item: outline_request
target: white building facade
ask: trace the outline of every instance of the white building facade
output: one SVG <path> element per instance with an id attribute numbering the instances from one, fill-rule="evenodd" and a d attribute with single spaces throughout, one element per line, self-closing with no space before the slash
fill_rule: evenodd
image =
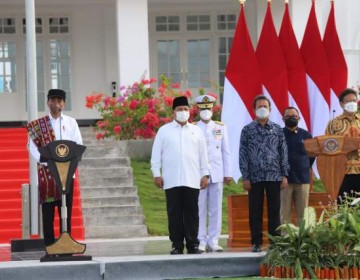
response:
<path id="1" fill-rule="evenodd" d="M 170 76 L 184 88 L 190 88 L 195 95 L 200 87 L 210 90 L 213 84 L 222 85 L 227 61 L 240 9 L 239 1 L 235 0 L 66 0 L 35 0 L 37 66 L 38 116 L 47 112 L 46 93 L 50 88 L 62 88 L 68 92 L 66 113 L 81 121 L 99 119 L 98 111 L 85 108 L 86 96 L 94 92 L 113 94 L 113 82 L 117 83 L 115 89 L 118 95 L 120 85 L 129 85 L 143 77 L 158 77 L 162 75 Z M 0 125 L 27 121 L 26 79 L 25 0 L 0 0 Z M 356 86 L 360 81 L 360 0 L 335 0 L 336 25 L 349 70 L 348 86 Z M 267 4 L 267 0 L 247 0 L 246 5 L 246 18 L 255 48 L 260 33 Z M 311 6 L 311 0 L 289 0 L 293 26 L 300 45 Z M 316 0 L 316 9 L 320 31 L 323 35 L 330 8 L 330 0 Z M 272 0 L 272 12 L 277 29 L 279 29 L 284 9 L 284 0 Z"/>

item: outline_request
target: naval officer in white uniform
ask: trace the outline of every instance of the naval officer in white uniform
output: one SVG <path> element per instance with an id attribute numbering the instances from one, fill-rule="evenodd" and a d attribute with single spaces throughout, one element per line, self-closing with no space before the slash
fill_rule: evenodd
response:
<path id="1" fill-rule="evenodd" d="M 198 249 L 201 251 L 207 251 L 220 252 L 224 249 L 218 244 L 222 226 L 222 209 L 223 183 L 230 184 L 232 180 L 231 161 L 227 130 L 224 123 L 212 120 L 213 108 L 216 99 L 210 95 L 203 95 L 196 98 L 195 101 L 199 109 L 200 121 L 196 123 L 201 129 L 204 135 L 207 144 L 207 148 L 210 167 L 210 179 L 208 187 L 200 191 L 199 198 L 199 227 L 198 238 L 200 243 Z"/>

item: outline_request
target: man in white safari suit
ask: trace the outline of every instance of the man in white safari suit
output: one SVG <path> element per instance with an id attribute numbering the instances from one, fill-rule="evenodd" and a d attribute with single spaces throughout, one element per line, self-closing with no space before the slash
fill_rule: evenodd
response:
<path id="1" fill-rule="evenodd" d="M 222 209 L 223 183 L 230 184 L 232 180 L 231 162 L 230 153 L 227 130 L 225 124 L 217 121 L 212 120 L 213 107 L 216 100 L 212 95 L 201 95 L 195 99 L 199 110 L 200 121 L 195 124 L 201 128 L 205 138 L 207 146 L 210 169 L 210 179 L 208 187 L 200 191 L 199 198 L 199 229 L 198 238 L 200 243 L 198 249 L 203 252 L 207 251 L 220 252 L 224 249 L 218 244 L 222 226 Z"/>

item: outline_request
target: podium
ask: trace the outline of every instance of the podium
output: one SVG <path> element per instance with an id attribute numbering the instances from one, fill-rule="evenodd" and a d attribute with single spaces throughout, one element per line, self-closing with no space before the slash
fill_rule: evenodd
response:
<path id="1" fill-rule="evenodd" d="M 304 143 L 305 149 L 310 157 L 317 157 L 317 166 L 320 177 L 324 184 L 326 191 L 330 196 L 332 200 L 336 200 L 338 195 L 341 184 L 345 175 L 347 163 L 348 162 L 347 155 L 352 152 L 357 152 L 359 148 L 360 140 L 359 138 L 335 135 L 324 135 L 305 140 Z"/>
<path id="2" fill-rule="evenodd" d="M 91 260 L 92 256 L 76 255 L 85 253 L 86 248 L 86 244 L 80 243 L 73 239 L 68 232 L 67 219 L 66 194 L 70 192 L 73 176 L 84 152 L 86 147 L 69 140 L 58 140 L 50 143 L 46 146 L 39 148 L 40 155 L 47 160 L 48 167 L 56 182 L 56 186 L 61 195 L 61 219 L 62 231 L 59 239 L 52 244 L 45 247 L 46 255 L 40 259 L 41 262 L 56 261 Z"/>

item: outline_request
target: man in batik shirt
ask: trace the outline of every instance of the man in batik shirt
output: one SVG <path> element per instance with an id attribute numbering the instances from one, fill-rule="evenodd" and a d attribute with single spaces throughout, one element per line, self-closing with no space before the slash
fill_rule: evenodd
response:
<path id="1" fill-rule="evenodd" d="M 340 104 L 343 109 L 343 114 L 328 122 L 325 134 L 328 135 L 341 135 L 351 137 L 360 137 L 360 116 L 357 112 L 358 108 L 358 101 L 357 92 L 352 89 L 346 89 L 339 95 L 339 100 Z M 353 196 L 360 196 L 360 169 L 359 150 L 347 154 L 348 161 L 345 174 L 338 196 L 338 203 L 342 203 L 345 194 Z"/>
<path id="2" fill-rule="evenodd" d="M 280 190 L 287 187 L 287 179 L 289 167 L 288 162 L 288 152 L 284 134 L 282 128 L 269 120 L 271 105 L 269 99 L 263 95 L 260 95 L 255 98 L 253 107 L 257 118 L 242 129 L 240 143 L 239 161 L 244 190 L 248 191 L 249 209 L 249 217 L 251 236 L 252 252 L 261 252 L 263 225 L 263 208 L 264 192 L 266 192 L 267 198 L 268 220 L 268 233 L 272 235 L 277 235 L 280 233 L 276 230 L 280 223 Z"/>

